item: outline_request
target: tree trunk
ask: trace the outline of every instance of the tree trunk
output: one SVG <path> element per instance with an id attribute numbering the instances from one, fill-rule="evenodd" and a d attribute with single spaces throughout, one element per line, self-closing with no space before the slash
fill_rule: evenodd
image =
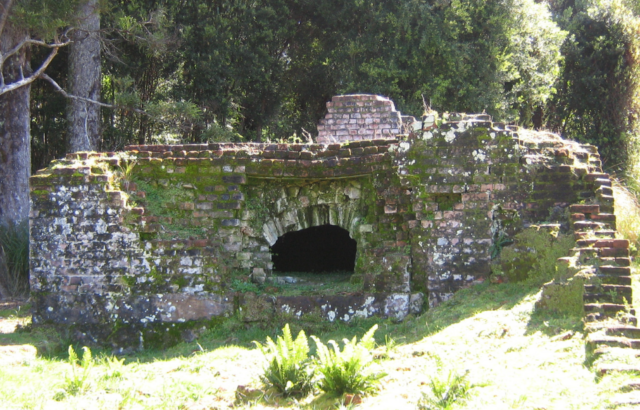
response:
<path id="1" fill-rule="evenodd" d="M 73 32 L 73 42 L 70 47 L 69 60 L 68 86 L 70 94 L 98 101 L 100 97 L 101 81 L 100 40 L 99 36 L 100 20 L 98 0 L 86 0 L 80 7 L 78 12 L 80 21 L 78 29 Z M 98 150 L 100 138 L 100 109 L 98 105 L 72 99 L 68 103 L 67 119 L 68 123 L 68 151 L 70 152 Z"/>
<path id="2" fill-rule="evenodd" d="M 29 216 L 29 192 L 30 156 L 30 85 L 26 85 L 13 91 L 0 95 L 0 224 L 19 223 Z M 30 72 L 28 47 L 24 47 L 6 61 L 3 72 L 6 84 L 20 79 L 22 75 L 27 76 Z M 8 23 L 0 35 L 0 49 L 4 53 L 12 48 L 27 36 L 27 32 Z"/>

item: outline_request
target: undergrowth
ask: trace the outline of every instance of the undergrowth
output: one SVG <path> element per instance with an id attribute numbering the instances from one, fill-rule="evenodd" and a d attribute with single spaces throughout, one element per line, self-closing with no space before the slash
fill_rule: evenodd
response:
<path id="1" fill-rule="evenodd" d="M 0 225 L 0 285 L 4 287 L 11 297 L 23 296 L 27 294 L 29 290 L 29 224 L 27 219 L 19 223 L 15 224 L 11 223 L 7 225 Z"/>
<path id="2" fill-rule="evenodd" d="M 338 397 L 348 394 L 362 394 L 371 393 L 377 390 L 380 380 L 386 373 L 373 370 L 374 360 L 372 352 L 375 346 L 374 334 L 379 326 L 375 325 L 365 333 L 359 342 L 356 335 L 350 340 L 344 338 L 342 351 L 335 340 L 329 340 L 328 346 L 315 336 L 311 336 L 317 347 L 316 355 L 313 359 L 309 357 L 309 348 L 305 332 L 301 331 L 294 341 L 288 324 L 284 327 L 282 336 L 278 336 L 275 342 L 268 336 L 265 346 L 258 342 L 254 342 L 269 362 L 260 378 L 267 389 L 273 389 L 285 396 L 302 397 L 311 391 L 314 384 L 325 393 Z M 313 380 L 317 370 L 319 379 Z"/>

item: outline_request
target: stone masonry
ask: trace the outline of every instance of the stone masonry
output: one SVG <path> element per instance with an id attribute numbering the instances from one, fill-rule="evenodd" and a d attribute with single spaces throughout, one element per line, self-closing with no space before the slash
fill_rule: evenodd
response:
<path id="1" fill-rule="evenodd" d="M 31 281 L 35 325 L 50 323 L 71 328 L 78 339 L 122 346 L 132 339 L 149 344 L 153 338 L 183 338 L 195 325 L 237 314 L 243 321 L 267 320 L 274 315 L 319 315 L 329 320 L 378 315 L 398 319 L 447 300 L 457 290 L 486 279 L 491 273 L 491 245 L 580 201 L 589 201 L 596 196 L 588 176 L 602 171 L 596 147 L 564 140 L 552 134 L 522 130 L 492 121 L 488 115 L 451 114 L 439 123 L 400 136 L 390 124 L 383 138 L 372 139 L 374 134 L 358 134 L 358 140 L 311 144 L 232 143 L 128 146 L 123 153 L 72 153 L 31 177 Z M 361 283 L 358 293 L 333 296 L 264 296 L 237 290 L 236 283 L 261 282 L 273 274 L 270 247 L 285 233 L 328 224 L 346 229 L 358 245 L 353 283 Z M 335 96 L 331 103 L 358 102 L 340 107 L 342 116 L 362 115 L 367 102 L 373 102 L 399 118 L 389 100 L 373 96 Z"/>

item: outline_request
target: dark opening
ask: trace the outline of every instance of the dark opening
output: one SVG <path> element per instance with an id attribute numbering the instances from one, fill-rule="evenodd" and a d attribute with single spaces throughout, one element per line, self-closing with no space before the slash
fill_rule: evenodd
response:
<path id="1" fill-rule="evenodd" d="M 278 239 L 271 249 L 275 272 L 354 272 L 356 250 L 357 246 L 356 241 L 350 238 L 348 231 L 334 225 L 323 225 L 285 234 Z"/>

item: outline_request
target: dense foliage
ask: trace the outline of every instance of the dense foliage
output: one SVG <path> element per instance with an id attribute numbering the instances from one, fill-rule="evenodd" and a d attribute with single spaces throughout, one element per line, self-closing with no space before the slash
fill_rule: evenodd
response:
<path id="1" fill-rule="evenodd" d="M 300 0 L 254 1 L 226 0 L 121 0 L 109 3 L 101 13 L 104 30 L 103 77 L 103 99 L 122 108 L 103 110 L 102 150 L 120 149 L 128 143 L 229 140 L 276 140 L 315 134 L 315 127 L 332 95 L 348 93 L 374 93 L 390 96 L 403 113 L 420 116 L 425 101 L 438 111 L 486 112 L 501 120 L 538 128 L 545 127 L 600 146 L 609 167 L 628 164 L 636 143 L 637 66 L 635 1 L 591 0 L 537 2 L 533 0 L 389 0 L 373 1 Z M 34 170 L 64 151 L 64 104 L 46 84 L 34 88 L 33 121 Z M 62 54 L 49 71 L 64 85 L 66 65 Z M 136 112 L 133 107 L 145 110 L 147 114 Z"/>
<path id="2" fill-rule="evenodd" d="M 597 145 L 609 169 L 622 172 L 631 161 L 635 163 L 638 143 L 639 85 L 639 68 L 638 64 L 640 41 L 637 36 L 640 26 L 640 21 L 632 14 L 627 6 L 634 6 L 633 2 L 614 1 L 567 1 L 554 4 L 558 17 L 557 22 L 571 33 L 562 47 L 563 60 L 561 73 L 557 82 L 557 91 L 548 107 L 548 124 L 554 130 L 570 138 Z"/>

